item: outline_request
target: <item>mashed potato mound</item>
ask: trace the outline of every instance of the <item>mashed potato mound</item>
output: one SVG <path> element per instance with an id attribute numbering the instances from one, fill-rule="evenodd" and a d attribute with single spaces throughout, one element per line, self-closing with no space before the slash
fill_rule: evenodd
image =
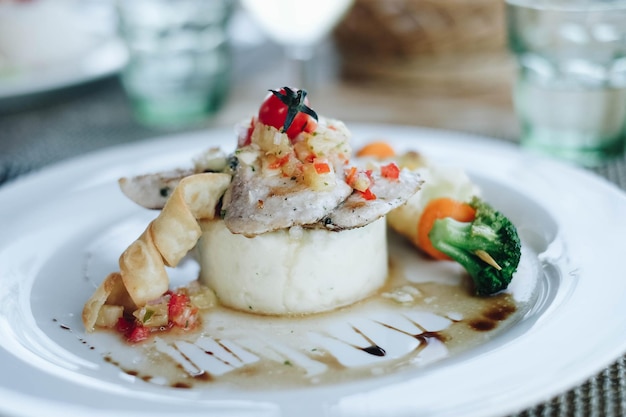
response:
<path id="1" fill-rule="evenodd" d="M 303 229 L 299 227 L 267 233 L 250 238 L 229 232 L 223 220 L 202 221 L 201 226 L 203 233 L 198 245 L 198 255 L 201 267 L 200 281 L 214 290 L 221 304 L 239 310 L 268 315 L 282 315 L 315 313 L 327 311 L 351 304 L 376 292 L 384 283 L 388 274 L 388 263 L 385 219 L 382 218 L 363 227 L 337 232 L 320 229 Z"/>

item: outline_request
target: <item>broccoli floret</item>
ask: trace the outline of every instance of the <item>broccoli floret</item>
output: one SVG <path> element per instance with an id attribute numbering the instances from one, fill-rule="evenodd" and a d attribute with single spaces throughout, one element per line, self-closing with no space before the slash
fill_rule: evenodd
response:
<path id="1" fill-rule="evenodd" d="M 518 266 L 521 255 L 521 243 L 515 227 L 509 219 L 479 198 L 474 197 L 470 204 L 476 211 L 475 219 L 470 222 L 460 222 L 451 218 L 437 219 L 428 235 L 434 247 L 462 265 L 474 282 L 475 292 L 479 295 L 491 295 L 507 288 Z"/>

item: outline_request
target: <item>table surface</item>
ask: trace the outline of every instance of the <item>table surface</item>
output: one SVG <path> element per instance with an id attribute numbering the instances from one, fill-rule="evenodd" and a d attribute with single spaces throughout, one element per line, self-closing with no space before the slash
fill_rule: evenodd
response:
<path id="1" fill-rule="evenodd" d="M 281 59 L 267 59 L 281 53 L 273 45 L 236 54 L 233 72 L 234 81 L 227 104 L 206 126 L 168 131 L 152 129 L 140 125 L 133 120 L 129 104 L 118 79 L 114 77 L 36 97 L 0 102 L 0 184 L 8 182 L 24 174 L 65 159 L 124 143 L 137 142 L 176 132 L 231 125 L 253 112 L 267 89 L 287 84 L 289 69 Z M 505 53 L 484 59 L 497 74 L 475 67 L 473 71 L 435 71 L 446 63 L 439 61 L 426 69 L 420 68 L 414 71 L 388 70 L 386 74 L 346 79 L 332 46 L 322 46 L 318 52 L 320 65 L 314 66 L 315 74 L 308 88 L 317 112 L 348 122 L 389 123 L 432 127 L 478 134 L 514 142 L 518 139 L 517 121 L 512 109 L 510 92 L 513 67 Z M 626 413 L 626 357 L 621 357 L 608 367 L 579 386 L 520 413 L 515 416 L 620 416 Z M 620 158 L 593 170 L 626 190 L 626 158 Z"/>

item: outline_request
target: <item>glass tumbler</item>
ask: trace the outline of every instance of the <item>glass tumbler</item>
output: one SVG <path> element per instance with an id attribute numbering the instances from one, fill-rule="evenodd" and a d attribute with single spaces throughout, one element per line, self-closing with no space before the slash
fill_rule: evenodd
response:
<path id="1" fill-rule="evenodd" d="M 626 0 L 506 0 L 506 6 L 509 46 L 519 66 L 514 93 L 515 105 L 521 127 L 521 145 L 585 166 L 597 166 L 623 153 L 626 134 Z"/>
<path id="2" fill-rule="evenodd" d="M 117 7 L 119 22 L 119 33 L 129 52 L 129 60 L 121 75 L 122 84 L 130 100 L 137 119 L 145 125 L 176 128 L 204 123 L 221 108 L 229 92 L 231 65 L 231 54 L 228 36 L 228 26 L 234 7 L 234 0 L 118 0 Z"/>

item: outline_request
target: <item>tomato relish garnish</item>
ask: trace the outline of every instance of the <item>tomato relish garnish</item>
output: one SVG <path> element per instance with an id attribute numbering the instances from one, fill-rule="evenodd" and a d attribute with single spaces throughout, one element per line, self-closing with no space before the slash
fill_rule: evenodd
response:
<path id="1" fill-rule="evenodd" d="M 175 328 L 186 330 L 194 329 L 199 322 L 199 308 L 192 303 L 188 295 L 182 292 L 174 292 L 168 291 L 161 299 L 138 310 L 131 315 L 126 315 L 118 319 L 117 324 L 115 328 L 117 332 L 122 334 L 128 343 L 137 343 L 148 339 L 153 333 L 169 331 Z"/>
<path id="2" fill-rule="evenodd" d="M 336 183 L 336 170 L 345 170 L 340 176 L 352 189 L 366 200 L 373 200 L 377 198 L 371 187 L 375 184 L 372 170 L 349 166 L 349 155 L 351 151 L 347 143 L 347 137 L 341 137 L 341 125 L 319 119 L 315 111 L 310 108 L 306 91 L 284 87 L 278 90 L 271 90 L 261 105 L 256 116 L 252 117 L 249 124 L 241 126 L 238 143 L 240 149 L 253 145 L 250 149 L 243 149 L 243 156 L 247 151 L 261 156 L 261 171 L 271 175 L 279 175 L 303 183 L 314 191 L 322 191 L 332 188 Z M 398 180 L 400 171 L 395 162 L 380 167 L 380 175 L 385 179 Z"/>
<path id="3" fill-rule="evenodd" d="M 371 191 L 371 186 L 375 183 L 372 174 L 372 170 L 366 169 L 359 169 L 353 166 L 346 170 L 346 180 L 347 184 L 351 186 L 354 190 L 358 191 L 363 198 L 367 200 L 372 200 L 376 199 L 376 195 Z"/>
<path id="4" fill-rule="evenodd" d="M 392 162 L 386 165 L 382 166 L 381 167 L 381 173 L 382 177 L 389 179 L 395 180 L 399 180 L 400 171 L 399 167 L 394 163 Z"/>

